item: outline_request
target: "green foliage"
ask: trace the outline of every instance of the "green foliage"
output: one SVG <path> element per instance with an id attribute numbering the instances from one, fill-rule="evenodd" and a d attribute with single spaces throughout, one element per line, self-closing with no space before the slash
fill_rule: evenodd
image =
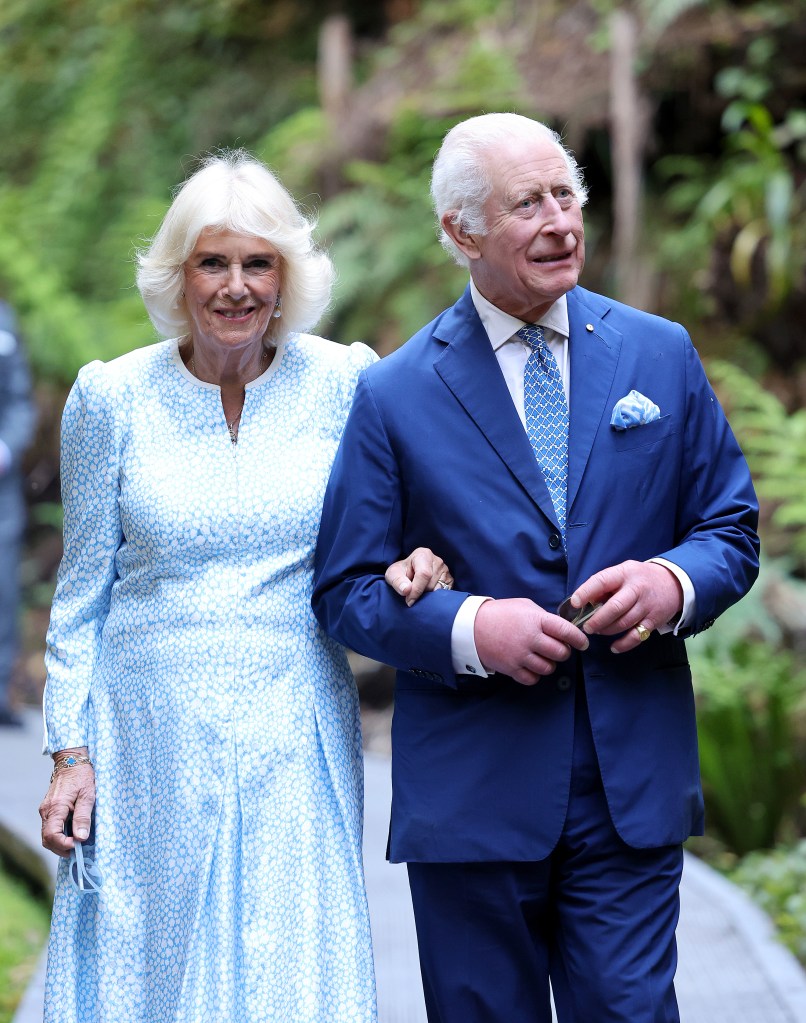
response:
<path id="1" fill-rule="evenodd" d="M 192 158 L 209 148 L 254 143 L 272 126 L 316 97 L 314 62 L 318 22 L 327 6 L 310 0 L 278 0 L 269 10 L 258 0 L 93 0 L 66 5 L 56 0 L 9 0 L 0 14 L 0 62 L 8 72 L 0 76 L 0 133 L 6 142 L 0 156 L 0 292 L 18 308 L 35 370 L 40 377 L 71 382 L 80 365 L 95 358 L 110 358 L 154 338 L 134 284 L 133 249 L 156 228 L 169 202 L 171 189 L 192 167 Z"/>
<path id="2" fill-rule="evenodd" d="M 806 966 L 806 839 L 792 847 L 783 847 L 767 853 L 754 853 L 745 857 L 735 869 L 729 872 L 729 879 L 745 890 L 774 921 L 781 939 L 800 960 Z"/>
<path id="3" fill-rule="evenodd" d="M 747 51 L 747 66 L 726 67 L 716 76 L 716 91 L 727 100 L 722 119 L 725 141 L 725 154 L 716 160 L 686 156 L 663 157 L 653 170 L 668 183 L 663 200 L 669 212 L 685 218 L 678 232 L 668 232 L 660 248 L 670 265 L 682 268 L 684 260 L 702 269 L 713 251 L 725 246 L 729 251 L 729 268 L 736 290 L 754 289 L 758 294 L 757 308 L 761 316 L 778 309 L 793 292 L 803 290 L 806 265 L 806 186 L 800 169 L 806 156 L 806 108 L 792 107 L 777 124 L 766 104 L 773 85 L 767 70 L 776 55 L 772 39 L 763 36 L 753 40 Z"/>
<path id="4" fill-rule="evenodd" d="M 789 414 L 780 400 L 747 372 L 723 360 L 709 364 L 709 374 L 727 409 L 731 423 L 748 461 L 760 499 L 769 503 L 772 509 L 766 524 L 771 550 L 779 552 L 787 549 L 799 559 L 802 566 L 806 562 L 806 408 Z"/>
<path id="5" fill-rule="evenodd" d="M 27 889 L 0 870 L 0 1023 L 10 1023 L 17 1005 L 34 970 L 39 954 L 47 935 L 49 924 L 49 913 L 43 904 L 31 896 Z"/>
<path id="6" fill-rule="evenodd" d="M 624 0 L 591 0 L 591 6 L 601 19 L 590 41 L 596 50 L 607 51 L 611 45 L 610 19 L 614 12 L 627 10 L 634 14 L 640 24 L 641 46 L 642 51 L 641 64 L 651 60 L 652 46 L 667 28 L 691 9 L 703 7 L 712 8 L 720 5 L 712 0 L 635 0 L 631 3 L 625 4 Z"/>
<path id="7" fill-rule="evenodd" d="M 806 675 L 789 653 L 762 642 L 745 639 L 732 642 L 726 649 L 697 645 L 691 664 L 695 683 L 701 767 L 708 823 L 731 850 L 738 854 L 772 847 L 794 820 L 806 782 L 803 735 L 799 733 L 806 700 Z"/>
<path id="8" fill-rule="evenodd" d="M 287 118 L 255 143 L 255 154 L 272 168 L 293 194 L 300 200 L 304 200 L 308 192 L 314 187 L 321 164 L 323 151 L 330 145 L 329 131 L 323 112 L 319 107 L 304 107 Z"/>
<path id="9" fill-rule="evenodd" d="M 350 186 L 323 206 L 319 225 L 340 274 L 333 309 L 339 336 L 349 339 L 376 337 L 395 347 L 453 300 L 466 283 L 466 273 L 453 266 L 437 240 L 436 225 L 429 197 L 430 163 L 444 133 L 453 123 L 424 118 L 413 111 L 402 111 L 388 138 L 388 157 L 384 162 L 354 161 L 343 170 Z"/>

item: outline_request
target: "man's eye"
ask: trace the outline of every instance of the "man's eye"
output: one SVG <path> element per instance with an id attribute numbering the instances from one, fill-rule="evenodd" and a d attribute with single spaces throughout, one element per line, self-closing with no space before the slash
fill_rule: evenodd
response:
<path id="1" fill-rule="evenodd" d="M 530 197 L 531 198 L 526 198 L 521 200 L 519 204 L 520 208 L 525 208 L 523 209 L 529 208 L 534 205 L 534 199 Z"/>

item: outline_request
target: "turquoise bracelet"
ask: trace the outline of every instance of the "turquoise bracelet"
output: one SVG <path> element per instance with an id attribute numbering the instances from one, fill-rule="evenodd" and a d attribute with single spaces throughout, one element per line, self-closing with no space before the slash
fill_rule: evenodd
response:
<path id="1" fill-rule="evenodd" d="M 51 775 L 51 783 L 61 769 L 83 765 L 94 766 L 91 760 L 88 756 L 80 755 L 69 755 L 56 762 Z"/>

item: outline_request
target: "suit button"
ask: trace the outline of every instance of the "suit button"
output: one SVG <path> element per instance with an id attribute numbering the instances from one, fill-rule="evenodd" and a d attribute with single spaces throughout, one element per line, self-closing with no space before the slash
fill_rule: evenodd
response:
<path id="1" fill-rule="evenodd" d="M 571 681 L 570 677 L 564 675 L 557 678 L 556 683 L 557 688 L 562 691 L 567 691 L 571 685 Z"/>
<path id="2" fill-rule="evenodd" d="M 561 543 L 561 539 L 560 535 L 556 533 L 551 533 L 548 539 L 549 546 L 552 550 L 556 550 L 560 547 Z"/>

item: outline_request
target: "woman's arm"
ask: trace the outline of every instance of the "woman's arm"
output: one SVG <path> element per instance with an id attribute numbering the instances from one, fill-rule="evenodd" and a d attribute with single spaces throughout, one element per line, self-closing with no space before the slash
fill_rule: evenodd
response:
<path id="1" fill-rule="evenodd" d="M 95 362 L 82 370 L 66 402 L 62 421 L 61 478 L 64 513 L 64 551 L 52 606 L 45 659 L 47 674 L 44 700 L 45 720 L 45 751 L 54 757 L 54 774 L 41 808 L 43 845 L 60 855 L 68 855 L 74 842 L 62 833 L 67 814 L 72 810 L 76 837 L 89 830 L 90 815 L 95 797 L 94 768 L 81 760 L 90 757 L 87 708 L 93 673 L 99 654 L 102 629 L 108 613 L 112 587 L 116 578 L 115 559 L 123 537 L 118 505 L 119 486 L 118 473 L 119 429 L 113 396 L 105 382 L 103 365 Z M 67 762 L 70 756 L 80 761 L 74 765 Z"/>

